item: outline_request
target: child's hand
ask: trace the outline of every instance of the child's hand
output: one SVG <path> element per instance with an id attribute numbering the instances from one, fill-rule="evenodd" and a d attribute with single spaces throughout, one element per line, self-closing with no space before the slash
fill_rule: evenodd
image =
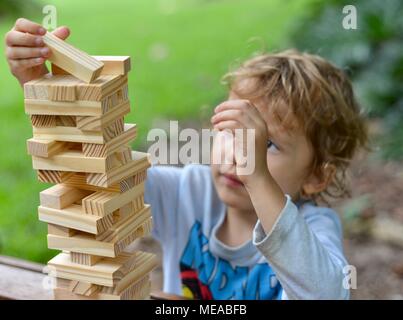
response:
<path id="1" fill-rule="evenodd" d="M 222 130 L 228 129 L 232 131 L 235 129 L 255 129 L 255 155 L 247 155 L 247 159 L 250 160 L 255 161 L 254 168 L 255 170 L 249 175 L 242 175 L 238 174 L 239 179 L 246 185 L 257 177 L 266 177 L 269 173 L 267 163 L 267 148 L 268 134 L 267 125 L 257 108 L 248 100 L 229 100 L 222 103 L 215 108 L 215 114 L 211 119 L 215 129 Z M 247 145 L 246 130 L 241 141 L 238 141 L 236 134 L 235 137 L 234 155 L 238 173 L 239 166 L 244 166 L 250 164 L 240 163 L 242 158 L 244 160 L 247 150 Z"/>
<path id="2" fill-rule="evenodd" d="M 17 78 L 21 85 L 29 81 L 40 77 L 48 72 L 45 63 L 50 54 L 50 50 L 44 44 L 42 37 L 46 32 L 46 31 L 41 25 L 20 17 L 16 22 L 14 27 L 6 34 L 5 39 L 6 47 L 5 52 L 10 69 L 13 75 Z M 69 36 L 69 29 L 65 27 L 60 27 L 52 33 L 63 40 Z"/>

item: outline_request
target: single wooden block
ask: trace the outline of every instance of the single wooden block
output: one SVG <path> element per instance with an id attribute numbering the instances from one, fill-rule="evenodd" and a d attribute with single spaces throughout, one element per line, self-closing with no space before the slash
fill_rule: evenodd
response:
<path id="1" fill-rule="evenodd" d="M 105 258 L 100 261 L 94 266 L 89 266 L 79 265 L 71 262 L 70 254 L 65 253 L 61 253 L 48 262 L 48 266 L 51 272 L 58 275 L 58 277 L 75 281 L 90 283 L 103 286 L 114 287 L 117 292 L 120 292 L 130 284 L 139 280 L 151 272 L 157 263 L 156 258 L 154 254 L 139 251 L 132 253 L 122 252 L 117 258 Z"/>
<path id="2" fill-rule="evenodd" d="M 33 136 L 35 139 L 46 140 L 66 141 L 69 142 L 86 143 L 105 144 L 110 141 L 124 133 L 125 126 L 122 118 L 110 123 L 107 127 L 102 128 L 98 131 L 85 131 L 80 129 L 76 127 L 68 126 L 57 126 L 49 128 L 45 127 L 33 127 Z"/>
<path id="3" fill-rule="evenodd" d="M 105 257 L 115 257 L 136 239 L 150 234 L 153 226 L 151 213 L 149 205 L 145 205 L 139 212 L 133 212 L 129 215 L 122 218 L 106 231 L 98 236 L 86 233 L 78 233 L 71 237 L 52 234 L 48 234 L 48 248 L 53 249 L 70 251 Z"/>
<path id="4" fill-rule="evenodd" d="M 56 125 L 56 117 L 53 115 L 36 115 L 32 114 L 34 115 L 30 115 L 32 126 L 37 127 L 46 128 L 55 127 Z"/>
<path id="5" fill-rule="evenodd" d="M 73 172 L 68 172 L 49 170 L 38 170 L 37 172 L 39 181 L 47 183 L 61 183 L 66 180 L 74 174 Z"/>
<path id="6" fill-rule="evenodd" d="M 89 173 L 87 176 L 87 183 L 93 185 L 104 187 L 107 187 L 116 183 L 130 176 L 134 176 L 138 172 L 146 170 L 147 168 L 151 166 L 147 153 L 137 152 L 132 151 L 132 160 L 126 164 L 120 167 L 114 168 L 105 173 Z"/>
<path id="7" fill-rule="evenodd" d="M 47 100 L 48 96 L 43 99 L 25 99 L 25 113 L 33 115 L 48 115 L 52 116 L 56 115 L 77 116 L 98 116 L 103 114 L 103 101 L 83 101 L 67 102 L 53 101 Z"/>
<path id="8" fill-rule="evenodd" d="M 150 295 L 151 283 L 149 273 L 139 280 L 132 283 L 117 294 L 114 294 L 115 288 L 113 287 L 108 287 L 91 284 L 91 290 L 86 290 L 84 294 L 76 294 L 73 289 L 76 285 L 82 286 L 81 282 L 58 278 L 56 277 L 54 281 L 56 285 L 54 289 L 54 296 L 56 300 L 136 300 L 147 299 Z M 88 288 L 90 284 L 86 283 L 83 288 Z"/>
<path id="9" fill-rule="evenodd" d="M 32 156 L 32 160 L 33 168 L 37 170 L 49 170 L 60 171 L 96 173 L 104 173 L 108 172 L 107 158 L 85 157 L 81 151 L 77 150 L 66 150 L 68 151 L 63 151 L 53 156 L 54 157 L 47 158 Z"/>
<path id="10" fill-rule="evenodd" d="M 38 212 L 39 220 L 44 222 L 53 224 L 93 234 L 99 234 L 110 228 L 113 224 L 113 219 L 112 215 L 102 217 L 90 215 L 84 213 L 81 205 L 77 205 L 73 204 L 63 209 L 55 209 L 42 206 L 38 206 Z"/>
<path id="11" fill-rule="evenodd" d="M 105 64 L 101 72 L 101 75 L 124 75 L 128 73 L 131 69 L 131 62 L 129 56 L 92 56 L 92 57 Z M 65 75 L 70 74 L 61 68 L 54 64 L 51 65 L 52 74 L 57 75 Z"/>
<path id="12" fill-rule="evenodd" d="M 70 237 L 76 234 L 76 230 L 52 224 L 48 224 L 48 234 L 56 235 L 57 236 Z"/>
<path id="13" fill-rule="evenodd" d="M 56 185 L 51 187 L 47 189 L 40 192 L 40 204 L 45 207 L 57 209 L 62 209 L 73 204 L 79 200 L 87 197 L 92 191 L 78 189 L 61 184 Z"/>
<path id="14" fill-rule="evenodd" d="M 137 132 L 137 126 L 134 124 L 124 124 L 124 131 L 119 135 L 113 138 L 109 141 L 104 144 L 90 143 L 83 143 L 82 147 L 84 155 L 91 157 L 104 157 L 115 152 L 123 146 L 126 145 L 136 138 Z"/>
<path id="15" fill-rule="evenodd" d="M 131 161 L 131 153 L 129 147 L 123 147 L 122 149 L 106 157 L 99 158 L 97 157 L 86 157 L 81 150 L 73 149 L 64 150 L 48 158 L 32 156 L 32 160 L 33 168 L 39 170 L 51 170 L 69 172 L 96 173 L 106 173 L 115 170 Z"/>
<path id="16" fill-rule="evenodd" d="M 70 252 L 71 261 L 75 263 L 85 265 L 90 266 L 94 265 L 104 257 L 99 256 L 91 255 L 83 253 L 74 252 Z"/>
<path id="17" fill-rule="evenodd" d="M 69 143 L 52 140 L 41 140 L 33 138 L 27 140 L 27 153 L 33 156 L 49 158 L 58 153 L 69 148 Z"/>
<path id="18" fill-rule="evenodd" d="M 100 191 L 93 193 L 86 197 L 82 199 L 83 208 L 85 213 L 93 215 L 102 216 L 108 215 L 132 201 L 144 193 L 144 182 L 135 186 L 131 189 L 123 193 L 116 193 L 110 192 Z"/>
<path id="19" fill-rule="evenodd" d="M 126 185 L 134 186 L 135 185 L 131 182 L 126 182 L 126 180 L 130 180 L 133 178 L 131 177 L 126 178 L 118 183 L 108 186 L 110 187 L 102 188 L 104 187 L 95 186 L 87 184 L 86 179 L 86 174 L 84 173 L 72 173 L 72 175 L 67 178 L 68 179 L 63 180 L 63 184 L 85 190 L 94 191 L 94 192 L 99 191 L 113 192 L 120 193 L 124 192 L 130 188 L 126 188 Z"/>
<path id="20" fill-rule="evenodd" d="M 41 140 L 51 140 L 72 142 L 83 143 L 91 143 L 102 144 L 106 142 L 102 132 L 95 132 L 83 131 L 75 127 L 56 126 L 52 128 L 33 128 L 33 138 Z"/>
<path id="21" fill-rule="evenodd" d="M 43 37 L 44 43 L 50 48 L 51 54 L 48 60 L 81 80 L 89 83 L 96 79 L 102 71 L 103 63 L 97 60 L 86 53 L 76 48 L 48 32 Z"/>
<path id="22" fill-rule="evenodd" d="M 131 69 L 131 61 L 129 56 L 93 56 L 93 58 L 94 58 L 103 63 L 104 63 L 104 67 L 101 74 L 110 75 L 126 75 Z"/>

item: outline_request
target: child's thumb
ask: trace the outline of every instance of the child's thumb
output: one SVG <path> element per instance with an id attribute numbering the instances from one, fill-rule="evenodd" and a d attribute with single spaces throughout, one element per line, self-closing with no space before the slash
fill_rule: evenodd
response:
<path id="1" fill-rule="evenodd" d="M 70 35 L 70 31 L 69 28 L 63 26 L 56 29 L 52 32 L 54 35 L 63 40 L 64 40 Z"/>

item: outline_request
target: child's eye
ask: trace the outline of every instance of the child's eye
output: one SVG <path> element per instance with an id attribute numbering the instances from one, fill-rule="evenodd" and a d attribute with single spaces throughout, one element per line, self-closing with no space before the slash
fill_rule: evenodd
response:
<path id="1" fill-rule="evenodd" d="M 275 144 L 270 140 L 267 141 L 267 146 L 268 150 L 274 151 L 277 152 L 279 151 L 279 149 L 276 144 Z"/>

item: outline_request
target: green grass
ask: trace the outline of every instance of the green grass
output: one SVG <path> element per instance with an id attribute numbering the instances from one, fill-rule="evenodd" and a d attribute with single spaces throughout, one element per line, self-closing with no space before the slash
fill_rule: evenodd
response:
<path id="1" fill-rule="evenodd" d="M 69 42 L 91 54 L 106 55 L 130 55 L 133 59 L 129 82 L 132 112 L 125 121 L 138 123 L 140 133 L 135 146 L 144 145 L 147 131 L 156 119 L 199 119 L 203 110 L 212 108 L 225 98 L 226 90 L 220 83 L 220 78 L 234 62 L 239 61 L 260 50 L 271 50 L 288 46 L 287 36 L 294 21 L 307 12 L 310 0 L 299 1 L 261 0 L 198 0 L 178 1 L 132 0 L 62 1 L 45 1 L 58 7 L 58 25 L 67 25 L 73 30 Z M 26 154 L 25 140 L 32 134 L 29 120 L 23 110 L 23 93 L 17 82 L 9 72 L 4 56 L 0 61 L 0 95 L 1 99 L 0 114 L 1 121 L 0 132 L 1 149 L 0 160 L 0 253 L 43 262 L 55 254 L 46 248 L 46 225 L 37 220 L 38 193 L 47 186 L 38 182 L 31 166 L 31 159 Z M 12 27 L 15 17 L 0 21 L 0 31 L 2 35 Z M 41 12 L 32 12 L 32 16 L 26 17 L 41 22 Z"/>

